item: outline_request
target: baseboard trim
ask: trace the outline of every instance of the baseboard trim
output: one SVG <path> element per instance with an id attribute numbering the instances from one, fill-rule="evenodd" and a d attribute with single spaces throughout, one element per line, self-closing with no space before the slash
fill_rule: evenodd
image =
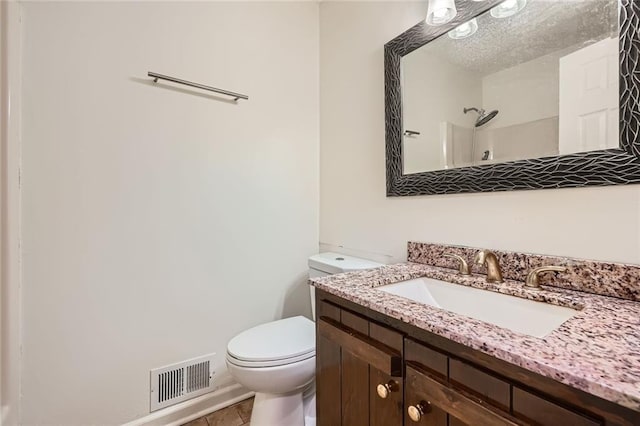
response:
<path id="1" fill-rule="evenodd" d="M 179 426 L 213 412 L 227 407 L 236 403 L 254 396 L 254 392 L 249 391 L 239 384 L 235 383 L 212 392 L 158 411 L 123 425 L 124 426 Z"/>

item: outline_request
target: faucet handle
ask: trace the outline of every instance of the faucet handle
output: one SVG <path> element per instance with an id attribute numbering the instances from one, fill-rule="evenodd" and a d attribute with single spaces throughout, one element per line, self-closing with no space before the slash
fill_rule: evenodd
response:
<path id="1" fill-rule="evenodd" d="M 551 271 L 560 272 L 566 272 L 568 268 L 561 266 L 548 265 L 550 266 L 543 266 L 535 268 L 529 272 L 526 278 L 525 286 L 537 289 L 540 289 L 539 274 L 546 272 L 553 272 Z"/>
<path id="2" fill-rule="evenodd" d="M 459 261 L 459 273 L 463 275 L 470 275 L 470 270 L 467 261 L 461 256 L 454 254 L 444 254 L 443 257 L 445 257 L 455 259 Z"/>

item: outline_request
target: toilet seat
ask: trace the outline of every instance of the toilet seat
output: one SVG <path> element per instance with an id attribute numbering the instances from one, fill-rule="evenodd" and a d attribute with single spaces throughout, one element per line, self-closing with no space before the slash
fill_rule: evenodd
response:
<path id="1" fill-rule="evenodd" d="M 240 333 L 230 341 L 227 347 L 227 361 L 234 365 L 252 368 L 281 366 L 306 360 L 315 356 L 315 323 L 304 317 L 297 316 L 259 325 Z"/>
<path id="2" fill-rule="evenodd" d="M 315 351 L 310 352 L 310 353 L 294 357 L 279 360 L 261 361 L 251 361 L 241 360 L 234 357 L 228 354 L 226 358 L 229 363 L 237 366 L 249 368 L 273 367 L 282 366 L 299 362 L 303 361 L 307 359 L 315 357 Z"/>

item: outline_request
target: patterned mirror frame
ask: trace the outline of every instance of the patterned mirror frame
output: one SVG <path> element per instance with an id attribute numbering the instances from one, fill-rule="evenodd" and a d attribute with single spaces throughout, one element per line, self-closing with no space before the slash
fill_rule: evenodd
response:
<path id="1" fill-rule="evenodd" d="M 640 36 L 640 0 L 620 0 L 620 111 L 620 148 L 484 165 L 409 174 L 403 174 L 402 145 L 402 113 L 401 58 L 464 22 L 485 12 L 503 0 L 490 0 L 482 2 L 467 0 L 455 0 L 458 11 L 456 18 L 446 25 L 435 27 L 429 26 L 423 21 L 386 44 L 384 49 L 385 61 L 385 109 L 387 196 L 401 196 L 503 191 L 594 186 L 621 185 L 640 183 L 640 68 L 639 62 Z"/>

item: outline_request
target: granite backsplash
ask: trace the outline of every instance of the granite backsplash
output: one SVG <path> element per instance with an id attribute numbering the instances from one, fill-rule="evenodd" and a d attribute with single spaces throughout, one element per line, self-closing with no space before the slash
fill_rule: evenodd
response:
<path id="1" fill-rule="evenodd" d="M 546 273 L 540 275 L 540 284 L 637 301 L 640 301 L 640 265 L 605 262 L 564 257 L 512 252 L 499 250 L 492 250 L 498 257 L 504 278 L 520 281 L 524 281 L 529 271 L 539 266 L 554 265 L 567 267 L 567 272 L 561 273 Z M 408 242 L 408 261 L 418 263 L 454 269 L 458 269 L 458 261 L 444 256 L 444 254 L 456 254 L 466 259 L 472 269 L 472 273 L 486 273 L 486 268 L 473 264 L 474 257 L 480 248 L 430 243 Z"/>

